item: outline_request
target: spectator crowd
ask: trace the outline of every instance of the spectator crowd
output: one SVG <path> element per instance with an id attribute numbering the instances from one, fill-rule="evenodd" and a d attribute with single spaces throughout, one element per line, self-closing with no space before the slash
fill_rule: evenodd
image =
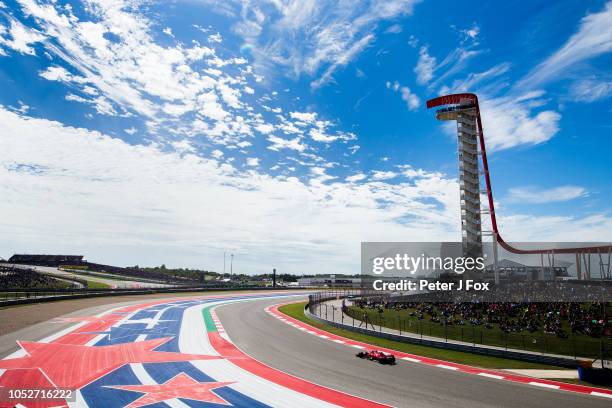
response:
<path id="1" fill-rule="evenodd" d="M 609 304 L 597 302 L 588 303 L 532 302 L 443 302 L 437 303 L 415 302 L 398 302 L 379 297 L 354 299 L 354 305 L 363 308 L 375 309 L 382 314 L 386 308 L 398 311 L 408 310 L 408 315 L 419 320 L 424 320 L 447 325 L 465 325 L 482 326 L 487 329 L 492 329 L 496 323 L 499 329 L 507 333 L 535 332 L 542 331 L 547 334 L 553 334 L 561 338 L 568 338 L 568 330 L 575 334 L 582 334 L 593 337 L 612 336 L 612 327 L 608 324 L 606 310 Z"/>

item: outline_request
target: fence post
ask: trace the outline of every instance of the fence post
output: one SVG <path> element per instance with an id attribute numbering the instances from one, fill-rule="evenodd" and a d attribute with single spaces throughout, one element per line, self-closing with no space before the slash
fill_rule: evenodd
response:
<path id="1" fill-rule="evenodd" d="M 602 334 L 600 337 L 600 353 L 601 367 L 602 369 L 605 368 L 604 363 L 604 343 L 603 341 L 604 337 L 604 333 L 602 333 Z"/>
<path id="2" fill-rule="evenodd" d="M 445 316 L 444 325 L 444 330 L 445 338 L 445 342 L 448 342 L 447 327 L 446 317 Z"/>

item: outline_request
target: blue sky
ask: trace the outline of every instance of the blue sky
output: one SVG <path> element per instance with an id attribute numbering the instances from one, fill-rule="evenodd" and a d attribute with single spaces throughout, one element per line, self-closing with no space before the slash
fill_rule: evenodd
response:
<path id="1" fill-rule="evenodd" d="M 436 121 L 424 101 L 441 94 L 468 91 L 480 94 L 498 214 L 507 240 L 587 241 L 611 239 L 611 189 L 612 1 L 582 1 L 484 2 L 474 9 L 460 3 L 405 0 L 375 1 L 164 1 L 96 0 L 80 2 L 24 0 L 0 0 L 0 136 L 3 153 L 0 158 L 0 255 L 6 257 L 15 252 L 78 252 L 95 261 L 127 265 L 162 264 L 221 270 L 224 251 L 236 253 L 236 271 L 248 273 L 268 272 L 272 267 L 291 273 L 356 273 L 360 241 L 458 240 L 459 224 L 456 146 L 453 127 Z"/>

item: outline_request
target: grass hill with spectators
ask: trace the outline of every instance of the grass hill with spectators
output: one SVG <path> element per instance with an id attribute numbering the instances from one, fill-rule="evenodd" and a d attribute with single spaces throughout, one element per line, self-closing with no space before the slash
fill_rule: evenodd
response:
<path id="1" fill-rule="evenodd" d="M 579 303 L 541 302 L 524 303 L 516 302 L 482 302 L 478 303 L 460 302 L 454 303 L 396 302 L 392 303 L 373 299 L 356 299 L 353 304 L 345 307 L 345 313 L 357 320 L 402 331 L 477 344 L 481 344 L 549 353 L 589 357 L 598 357 L 603 343 L 608 350 L 609 340 L 612 336 L 612 328 L 608 321 L 612 308 L 609 303 L 586 302 Z"/>
<path id="2" fill-rule="evenodd" d="M 0 289 L 68 289 L 74 287 L 74 283 L 56 278 L 49 275 L 38 272 L 32 269 L 24 268 L 17 268 L 9 266 L 0 266 Z"/>

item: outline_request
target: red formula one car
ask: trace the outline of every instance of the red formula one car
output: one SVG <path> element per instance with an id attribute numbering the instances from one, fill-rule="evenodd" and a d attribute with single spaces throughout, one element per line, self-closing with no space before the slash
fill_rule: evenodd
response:
<path id="1" fill-rule="evenodd" d="M 377 361 L 381 364 L 395 364 L 395 356 L 392 354 L 377 350 L 369 350 L 367 351 L 362 351 L 356 354 L 357 357 L 374 361 Z"/>

